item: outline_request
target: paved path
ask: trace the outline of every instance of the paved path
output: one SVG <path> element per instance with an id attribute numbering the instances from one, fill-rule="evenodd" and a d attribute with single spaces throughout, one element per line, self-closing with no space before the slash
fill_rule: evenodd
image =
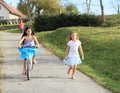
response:
<path id="1" fill-rule="evenodd" d="M 26 76 L 21 75 L 22 69 L 22 59 L 20 59 L 19 55 L 20 55 L 18 50 L 17 49 L 18 40 L 20 39 L 21 35 L 22 34 L 15 34 L 3 32 L 0 32 L 0 47 L 2 50 L 4 58 L 4 63 L 3 65 L 4 67 L 2 71 L 4 78 L 2 81 L 2 93 L 113 93 L 108 90 L 104 88 L 96 83 L 90 78 L 80 72 L 77 72 L 77 79 L 75 80 L 70 79 L 70 75 L 69 77 L 66 73 L 68 67 L 62 63 L 62 61 L 57 57 L 42 47 L 41 48 L 39 51 L 37 56 L 36 57 L 37 62 L 38 60 L 38 64 L 34 66 L 34 70 L 31 73 L 32 76 L 30 81 L 29 82 L 26 78 Z"/>

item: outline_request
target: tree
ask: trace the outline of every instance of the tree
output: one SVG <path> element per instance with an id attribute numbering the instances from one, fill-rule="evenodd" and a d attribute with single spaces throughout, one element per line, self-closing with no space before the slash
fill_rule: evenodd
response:
<path id="1" fill-rule="evenodd" d="M 101 13 L 102 17 L 102 22 L 105 22 L 104 9 L 102 2 L 102 0 L 100 0 Z"/>
<path id="2" fill-rule="evenodd" d="M 20 1 L 17 8 L 24 14 L 27 16 L 28 16 L 29 21 L 31 21 L 31 19 L 35 14 L 35 16 L 40 14 L 42 10 L 42 14 L 60 14 L 63 9 L 63 6 L 59 4 L 59 0 L 20 0 Z"/>
<path id="3" fill-rule="evenodd" d="M 34 0 L 35 11 L 37 15 L 38 13 L 38 16 L 41 12 L 41 10 L 43 14 L 56 14 L 60 13 L 60 12 L 63 8 L 63 6 L 59 4 L 59 0 Z"/>
<path id="4" fill-rule="evenodd" d="M 19 0 L 21 1 L 19 2 L 17 8 L 25 15 L 27 15 L 26 5 L 23 0 Z"/>
<path id="5" fill-rule="evenodd" d="M 118 14 L 120 14 L 120 0 L 115 0 L 115 2 L 112 2 L 112 5 L 115 10 L 117 13 Z"/>
<path id="6" fill-rule="evenodd" d="M 33 0 L 20 0 L 20 2 L 19 2 L 17 7 L 21 12 L 27 16 L 28 16 L 28 20 L 31 21 L 32 12 L 34 7 L 33 4 Z"/>
<path id="7" fill-rule="evenodd" d="M 68 14 L 79 14 L 80 12 L 79 13 L 78 9 L 74 4 L 70 3 L 69 4 L 65 6 L 66 12 Z"/>
<path id="8" fill-rule="evenodd" d="M 89 16 L 90 12 L 91 0 L 86 0 L 86 7 L 87 13 Z"/>

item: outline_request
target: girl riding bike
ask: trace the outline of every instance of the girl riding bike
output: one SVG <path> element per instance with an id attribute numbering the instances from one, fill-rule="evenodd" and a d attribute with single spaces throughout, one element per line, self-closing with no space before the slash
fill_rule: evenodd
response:
<path id="1" fill-rule="evenodd" d="M 23 34 L 18 44 L 18 46 L 19 48 L 24 47 L 35 47 L 33 46 L 38 47 L 39 47 L 39 43 L 33 31 L 31 26 L 27 26 L 25 29 Z M 24 58 L 23 65 L 23 70 L 22 74 L 25 75 L 26 73 L 26 61 L 27 59 L 23 57 L 21 58 Z M 33 65 L 34 64 L 36 64 L 37 63 L 35 59 L 35 54 L 37 53 L 35 53 L 32 58 Z"/>

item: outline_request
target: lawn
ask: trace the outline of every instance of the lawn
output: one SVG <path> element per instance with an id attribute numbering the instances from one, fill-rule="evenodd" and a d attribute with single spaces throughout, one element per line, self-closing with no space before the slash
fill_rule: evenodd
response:
<path id="1" fill-rule="evenodd" d="M 115 93 L 120 93 L 120 69 L 119 71 L 120 65 L 120 32 L 119 27 L 110 27 L 106 28 L 100 27 L 68 27 L 66 28 L 60 28 L 54 31 L 42 32 L 36 33 L 37 37 L 38 36 L 40 43 L 46 47 L 62 59 L 64 58 L 65 52 L 66 44 L 68 40 L 69 34 L 73 31 L 74 31 L 78 32 L 80 39 L 81 40 L 85 55 L 85 59 L 82 64 L 78 66 L 78 70 L 82 71 L 84 73 L 92 78 L 97 82 L 107 88 L 111 90 Z"/>

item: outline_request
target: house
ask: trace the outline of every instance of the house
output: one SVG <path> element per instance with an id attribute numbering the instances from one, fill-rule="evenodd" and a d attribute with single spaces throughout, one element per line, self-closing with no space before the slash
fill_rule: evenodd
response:
<path id="1" fill-rule="evenodd" d="M 19 19 L 23 19 L 28 18 L 26 16 L 21 13 L 18 9 L 11 5 L 6 3 L 4 0 L 0 0 L 0 24 L 18 24 L 19 20 Z"/>

